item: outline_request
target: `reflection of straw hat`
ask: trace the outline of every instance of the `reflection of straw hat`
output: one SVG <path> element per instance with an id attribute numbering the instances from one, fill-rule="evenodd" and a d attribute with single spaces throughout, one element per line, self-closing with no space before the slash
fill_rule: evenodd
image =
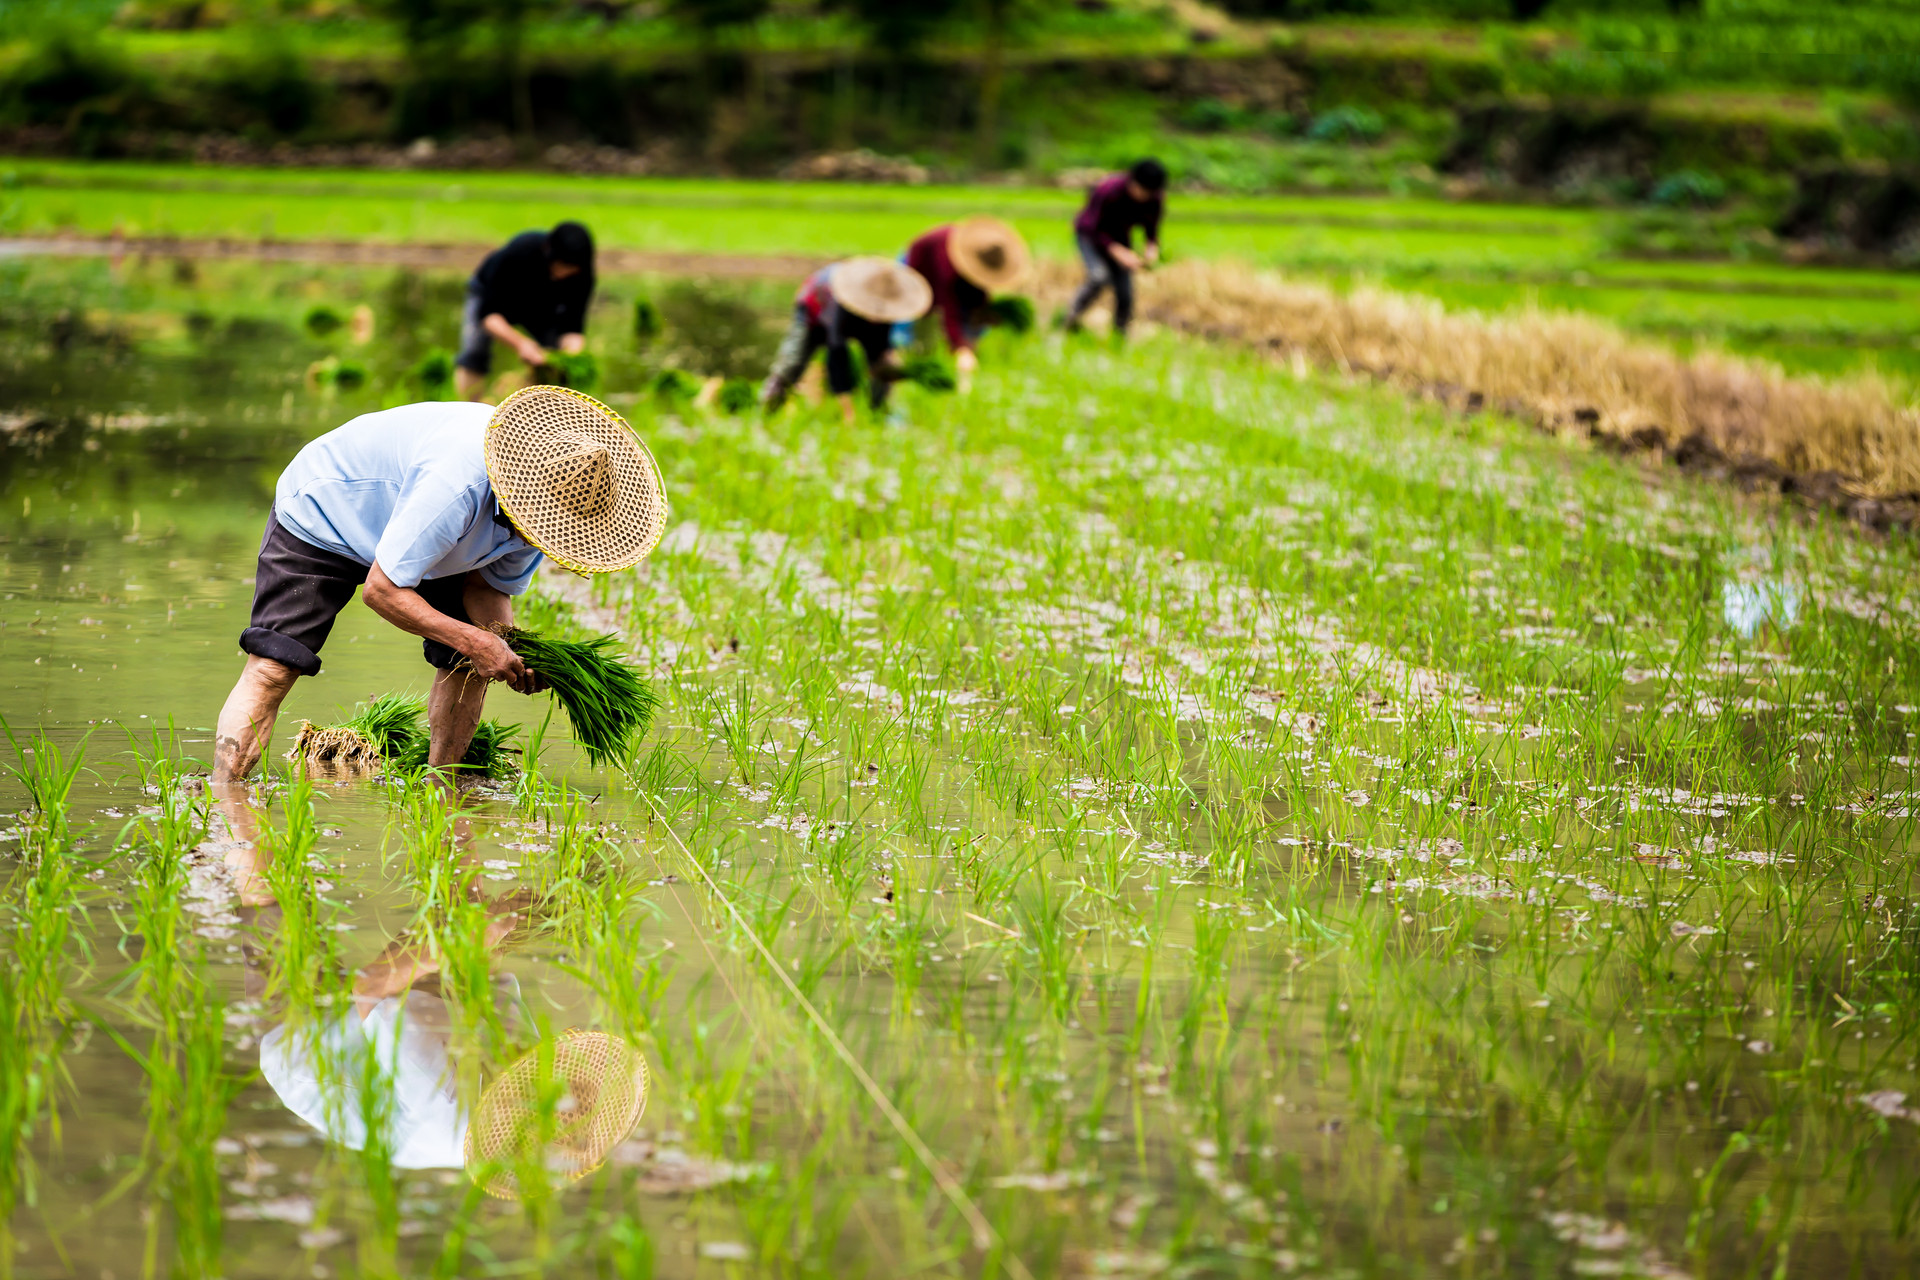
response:
<path id="1" fill-rule="evenodd" d="M 649 1089 L 649 1073 L 644 1057 L 632 1045 L 605 1033 L 574 1030 L 564 1033 L 553 1045 L 552 1073 L 543 1086 L 539 1049 L 521 1057 L 485 1090 L 473 1115 L 465 1138 L 464 1157 L 469 1172 L 489 1195 L 508 1200 L 521 1195 L 515 1167 L 537 1159 L 556 1180 L 571 1183 L 600 1167 L 610 1150 L 630 1133 L 644 1111 Z M 540 1095 L 557 1083 L 562 1089 L 550 1114 L 543 1114 Z"/>
<path id="2" fill-rule="evenodd" d="M 1022 284 L 1031 269 L 1031 254 L 1024 240 L 1012 226 L 996 218 L 976 215 L 953 225 L 948 241 L 948 252 L 955 269 L 964 279 L 991 295 L 1008 291 Z"/>
<path id="3" fill-rule="evenodd" d="M 590 397 L 562 386 L 534 385 L 515 393 L 497 407 L 485 436 L 485 463 L 501 507 L 526 539 L 557 563 L 578 573 L 603 573 L 635 565 L 653 549 L 663 532 L 668 509 L 660 473 L 648 450 L 618 413 Z"/>
<path id="4" fill-rule="evenodd" d="M 855 315 L 875 322 L 896 323 L 917 319 L 928 311 L 932 300 L 931 287 L 918 272 L 897 261 L 877 256 L 863 256 L 848 259 L 834 265 L 829 276 L 829 288 L 835 299 Z"/>

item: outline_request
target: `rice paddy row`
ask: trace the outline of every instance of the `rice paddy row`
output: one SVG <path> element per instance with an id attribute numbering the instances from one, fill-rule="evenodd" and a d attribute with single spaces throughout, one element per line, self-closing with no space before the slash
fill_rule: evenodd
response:
<path id="1" fill-rule="evenodd" d="M 677 524 L 643 568 L 593 585 L 546 579 L 543 621 L 619 630 L 666 698 L 653 730 L 618 771 L 585 771 L 535 727 L 522 771 L 453 811 L 431 789 L 392 783 L 386 852 L 372 868 L 341 863 L 315 821 L 316 789 L 297 775 L 268 789 L 259 880 L 182 856 L 211 817 L 148 743 L 149 807 L 113 863 L 63 833 L 62 755 L 25 756 L 6 993 L 44 1033 L 9 1046 L 3 1088 L 41 1091 L 7 1131 L 51 1169 L 50 1118 L 85 1109 L 57 1080 L 63 1035 L 95 1010 L 141 1062 L 156 1127 L 116 1204 L 154 1203 L 154 1250 L 185 1274 L 264 1274 L 301 1255 L 378 1274 L 461 1274 L 491 1259 L 632 1276 L 728 1266 L 763 1274 L 1441 1274 L 1554 1269 L 1655 1276 L 1909 1267 L 1919 1189 L 1912 861 L 1916 658 L 1913 550 L 1560 447 L 1493 418 L 1451 419 L 1394 397 L 1166 337 L 1132 346 L 993 339 L 972 398 L 904 392 L 902 420 L 860 423 L 802 406 L 771 420 L 636 403 L 635 423 L 664 466 Z M 359 972 L 406 957 L 436 966 L 466 1089 L 555 1027 L 593 1022 L 643 1043 L 659 1079 L 646 1126 L 582 1192 L 539 1191 L 514 1206 L 394 1170 L 390 1146 L 283 1151 L 222 1126 L 216 1103 L 246 1061 L 234 1038 L 326 1024 Z M 991 1225 L 983 1240 L 806 1019 L 765 958 L 780 965 Z M 367 922 L 372 895 L 406 907 L 377 954 L 338 925 Z M 137 964 L 115 976 L 113 912 L 140 943 Z M 216 1152 L 226 1194 L 169 1133 Z M 34 1257 L 44 1230 L 29 1207 L 13 1216 Z"/>

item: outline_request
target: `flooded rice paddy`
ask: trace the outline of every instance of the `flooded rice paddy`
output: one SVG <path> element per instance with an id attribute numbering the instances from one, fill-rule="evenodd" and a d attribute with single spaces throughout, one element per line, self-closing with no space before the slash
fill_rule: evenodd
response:
<path id="1" fill-rule="evenodd" d="M 275 756 L 250 857 L 206 852 L 208 725 L 234 675 L 257 539 L 278 469 L 305 439 L 359 411 L 407 398 L 420 356 L 449 339 L 458 280 L 332 270 L 7 263 L 0 347 L 0 707 L 21 748 L 1 791 L 5 919 L 0 1097 L 12 1270 L 30 1276 L 621 1275 L 1905 1276 L 1920 1254 L 1920 1007 L 1913 869 L 1919 679 L 1914 550 L 1531 436 L 1159 335 L 1134 345 L 993 337 L 971 399 L 906 393 L 894 418 L 856 425 L 807 406 L 771 422 L 654 398 L 647 381 L 721 332 L 744 368 L 782 298 L 748 293 L 637 347 L 628 316 L 648 282 L 611 281 L 594 329 L 604 385 L 660 457 L 676 512 L 660 552 L 630 575 L 541 579 L 543 625 L 620 629 L 669 706 L 625 769 L 589 770 L 553 721 L 528 768 L 449 806 L 403 778 L 303 777 Z M 597 1169 L 515 1164 L 516 1198 L 463 1140 L 514 1062 L 549 1063 L 585 1030 L 639 1046 L 651 1073 L 644 1115 Z M 428 680 L 416 646 L 354 604 L 275 733 Z M 366 304 L 377 338 L 307 329 L 310 309 Z M 496 691 L 488 708 L 539 734 L 546 702 Z M 328 358 L 365 367 L 352 387 L 310 373 Z M 549 1089 L 542 1124 L 575 1104 Z"/>

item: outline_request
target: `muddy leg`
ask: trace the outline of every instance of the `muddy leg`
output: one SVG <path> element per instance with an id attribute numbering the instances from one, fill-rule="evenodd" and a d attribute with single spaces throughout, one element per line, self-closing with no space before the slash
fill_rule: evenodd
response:
<path id="1" fill-rule="evenodd" d="M 488 681 L 467 671 L 438 670 L 430 693 L 428 714 L 430 737 L 428 765 L 436 770 L 447 770 L 439 775 L 451 786 L 451 767 L 464 757 L 483 713 Z"/>
<path id="2" fill-rule="evenodd" d="M 241 782 L 252 772 L 270 738 L 279 707 L 299 676 L 296 670 L 272 659 L 249 655 L 242 674 L 221 711 L 215 734 L 215 759 L 212 780 L 215 784 Z"/>

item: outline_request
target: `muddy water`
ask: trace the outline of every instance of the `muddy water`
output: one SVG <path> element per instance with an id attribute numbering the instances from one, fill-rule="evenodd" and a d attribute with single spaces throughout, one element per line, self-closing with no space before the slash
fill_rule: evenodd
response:
<path id="1" fill-rule="evenodd" d="M 76 790 L 75 818 L 86 852 L 98 857 L 143 798 L 126 751 L 157 728 L 174 726 L 185 753 L 209 759 L 209 726 L 240 665 L 235 643 L 250 603 L 252 563 L 275 472 L 320 421 L 262 424 L 211 413 L 188 428 L 159 423 L 121 431 L 66 432 L 37 451 L 20 445 L 8 451 L 0 611 L 0 713 L 20 733 L 37 726 L 65 749 L 85 749 L 89 769 Z M 146 1127 L 140 1070 L 106 1035 L 95 1035 L 67 1059 L 73 1083 L 57 1150 L 42 1149 L 41 1216 L 22 1223 L 22 1274 L 136 1275 L 143 1248 L 142 1205 L 136 1196 L 93 1214 L 86 1210 L 138 1162 Z M 313 1213 L 308 1182 L 323 1150 L 313 1134 L 257 1077 L 233 1102 L 229 1122 L 239 1148 L 229 1161 L 239 1207 L 256 1200 L 290 1222 L 234 1223 L 228 1275 L 285 1274 L 301 1220 Z M 343 872 L 341 889 L 354 901 L 343 949 L 350 963 L 369 959 L 411 913 L 407 896 L 390 890 L 379 859 L 391 811 L 385 794 L 363 784 L 327 789 L 321 805 L 321 856 Z M 343 614 L 328 647 L 323 677 L 301 683 L 287 704 L 279 738 L 303 716 L 330 722 L 339 706 L 383 691 L 427 688 L 429 673 L 415 642 L 391 629 L 357 602 Z M 125 903 L 124 877 L 112 870 L 86 899 L 96 958 L 82 1000 L 113 1020 L 111 991 L 127 959 L 110 910 Z M 258 985 L 248 974 L 239 928 L 214 925 L 212 982 L 231 1001 L 245 1001 Z M 257 1032 L 241 1016 L 229 1045 L 237 1070 L 257 1063 Z M 424 1208 L 446 1190 L 435 1176 L 408 1191 Z M 516 698 L 495 696 L 492 711 L 507 718 L 528 711 Z M 8 786 L 3 807 L 19 808 L 19 788 Z M 57 1238 L 42 1225 L 83 1224 Z M 277 1169 L 248 1178 L 247 1165 Z"/>
<path id="2" fill-rule="evenodd" d="M 254 559 L 278 471 L 308 438 L 405 391 L 333 394 L 302 377 L 315 349 L 296 326 L 307 299 L 294 290 L 278 318 L 206 322 L 225 340 L 183 350 L 153 344 L 127 300 L 128 279 L 55 277 L 101 307 L 21 307 L 0 329 L 0 716 L 23 740 L 33 732 L 87 760 L 71 804 L 79 851 L 100 864 L 80 892 L 87 963 L 68 973 L 68 995 L 88 1018 L 63 1062 L 69 1081 L 57 1092 L 58 1136 L 44 1123 L 31 1145 L 36 1192 L 14 1221 L 19 1274 L 130 1277 L 153 1271 L 192 1274 L 186 1263 L 168 1266 L 173 1244 L 164 1195 L 138 1177 L 149 1141 L 146 1078 L 112 1033 L 144 1047 L 150 1034 L 128 990 L 144 942 L 127 914 L 135 894 L 129 860 L 111 857 L 127 822 L 151 811 L 131 754 L 167 734 L 188 759 L 211 760 L 211 724 L 242 663 L 235 643 L 249 613 Z M 279 912 L 242 903 L 218 857 L 193 858 L 187 916 L 208 959 L 207 985 L 226 1007 L 225 1067 L 240 1084 L 217 1146 L 226 1234 L 224 1276 L 325 1275 L 355 1266 L 338 1187 L 347 1149 L 327 1142 L 260 1073 L 263 1046 L 280 1016 L 264 997 L 265 952 L 273 948 Z M 384 784 L 358 779 L 319 787 L 317 862 L 323 865 L 344 967 L 361 969 L 414 920 L 420 898 L 393 870 L 395 798 Z M 392 691 L 426 692 L 432 677 L 417 640 L 397 632 L 355 600 L 337 620 L 320 678 L 301 681 L 281 713 L 274 764 L 303 718 L 332 723 L 357 701 Z M 536 947 L 503 951 L 492 968 L 506 1007 L 537 1001 L 541 1026 L 553 1031 L 592 1023 L 581 992 Z M 469 1190 L 455 1143 L 441 1167 L 408 1171 L 399 1182 L 401 1240 L 427 1258 Z M 506 798 L 471 800 L 460 836 L 468 860 L 492 863 L 480 884 L 493 897 L 511 893 L 527 835 Z M 594 795 L 607 787 L 558 734 L 544 758 L 553 779 Z M 489 701 L 489 716 L 531 726 L 544 718 L 548 702 L 499 691 Z M 23 790 L 12 776 L 0 780 L 0 825 L 13 838 Z M 481 1223 L 513 1216 L 499 1201 L 466 1210 Z M 16 303 L 46 281 L 28 273 L 8 281 Z M 204 280 L 164 279 L 199 290 Z"/>

